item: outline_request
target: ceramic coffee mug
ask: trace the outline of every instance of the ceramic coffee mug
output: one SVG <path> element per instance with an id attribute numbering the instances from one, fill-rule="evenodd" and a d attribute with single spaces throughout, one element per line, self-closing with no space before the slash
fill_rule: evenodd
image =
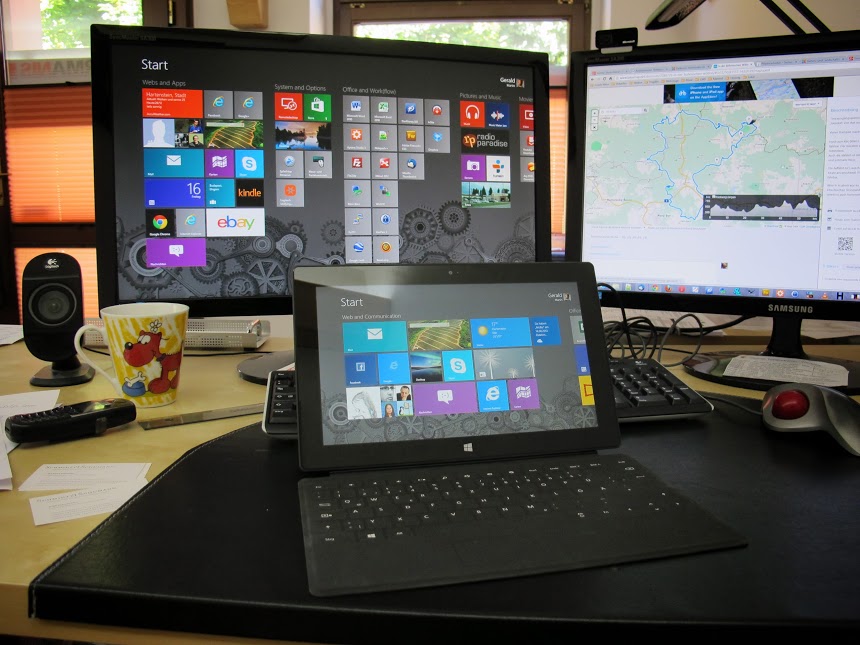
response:
<path id="1" fill-rule="evenodd" d="M 139 407 L 156 407 L 172 403 L 176 400 L 189 308 L 185 305 L 170 303 L 133 303 L 102 308 L 100 315 L 105 329 L 86 324 L 78 330 L 74 339 L 74 345 L 81 360 L 93 366 L 96 371 L 110 381 L 119 395 L 132 401 Z M 104 336 L 111 355 L 115 376 L 110 375 L 82 352 L 81 343 L 83 336 L 88 331 L 94 331 Z"/>

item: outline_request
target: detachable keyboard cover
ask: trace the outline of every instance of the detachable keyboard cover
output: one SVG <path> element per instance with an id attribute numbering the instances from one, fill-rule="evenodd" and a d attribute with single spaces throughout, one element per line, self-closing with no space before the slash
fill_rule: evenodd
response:
<path id="1" fill-rule="evenodd" d="M 322 596 L 423 587 L 617 564 L 744 545 L 746 540 L 689 499 L 669 488 L 630 456 L 593 454 L 547 459 L 344 474 L 303 479 L 298 483 L 310 593 Z M 455 503 L 468 498 L 475 501 L 465 508 Z M 439 496 L 445 489 L 455 493 Z M 531 495 L 547 491 L 550 496 Z"/>

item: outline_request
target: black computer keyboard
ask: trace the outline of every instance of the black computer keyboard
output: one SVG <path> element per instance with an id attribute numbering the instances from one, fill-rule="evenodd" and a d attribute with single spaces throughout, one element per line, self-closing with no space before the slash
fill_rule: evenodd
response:
<path id="1" fill-rule="evenodd" d="M 627 422 L 682 418 L 711 412 L 714 406 L 673 374 L 670 370 L 653 359 L 642 359 L 622 358 L 610 360 L 610 373 L 614 389 L 616 405 L 619 421 L 623 423 Z"/>
<path id="2" fill-rule="evenodd" d="M 269 373 L 264 409 L 262 428 L 268 435 L 292 438 L 297 437 L 297 404 L 295 374 L 295 370 L 275 370 Z"/>
<path id="3" fill-rule="evenodd" d="M 736 543 L 735 536 L 691 500 L 672 489 L 634 459 L 621 454 L 587 454 L 498 462 L 345 473 L 301 479 L 298 485 L 310 592 L 323 595 L 416 587 L 574 569 L 726 547 Z"/>

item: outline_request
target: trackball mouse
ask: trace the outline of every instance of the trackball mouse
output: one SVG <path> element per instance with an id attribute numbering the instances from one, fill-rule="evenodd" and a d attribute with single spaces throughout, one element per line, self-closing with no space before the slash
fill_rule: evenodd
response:
<path id="1" fill-rule="evenodd" d="M 767 391 L 762 402 L 763 423 L 769 429 L 782 432 L 803 432 L 817 430 L 827 431 L 844 448 L 853 455 L 860 456 L 860 404 L 843 393 L 827 387 L 800 383 L 781 384 Z"/>

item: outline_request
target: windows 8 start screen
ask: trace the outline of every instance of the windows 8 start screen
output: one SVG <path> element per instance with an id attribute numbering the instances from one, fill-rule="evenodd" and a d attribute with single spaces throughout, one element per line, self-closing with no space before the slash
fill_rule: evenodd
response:
<path id="1" fill-rule="evenodd" d="M 182 50 L 160 49 L 158 58 L 146 54 L 144 46 L 123 49 L 114 67 L 117 234 L 124 265 L 119 296 L 132 299 L 155 289 L 161 297 L 194 298 L 288 294 L 290 269 L 299 264 L 527 261 L 534 260 L 534 109 L 529 68 L 511 70 L 495 65 L 366 57 L 359 65 L 342 55 L 283 52 Z"/>
<path id="2" fill-rule="evenodd" d="M 595 427 L 596 421 L 592 378 L 578 293 L 574 284 L 464 284 L 451 285 L 393 285 L 319 289 L 317 300 L 317 324 L 323 441 L 327 444 L 428 439 Z"/>

